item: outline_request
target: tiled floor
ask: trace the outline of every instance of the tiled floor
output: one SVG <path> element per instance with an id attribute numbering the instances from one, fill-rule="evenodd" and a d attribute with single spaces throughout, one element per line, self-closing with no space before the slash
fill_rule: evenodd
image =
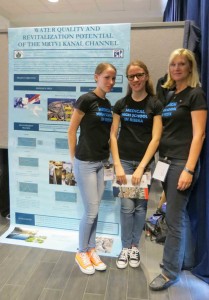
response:
<path id="1" fill-rule="evenodd" d="M 163 246 L 155 243 L 151 241 L 143 235 L 140 246 L 141 262 L 139 268 L 134 269 L 130 267 L 123 270 L 116 269 L 115 258 L 104 257 L 104 261 L 109 266 L 105 272 L 97 272 L 93 275 L 89 276 L 81 273 L 74 261 L 75 253 L 65 252 L 19 246 L 4 244 L 0 244 L 0 300 L 95 300 L 134 300 L 138 299 L 145 300 L 209 300 L 209 286 L 204 282 L 200 280 L 187 271 L 182 272 L 180 280 L 177 284 L 162 292 L 151 292 L 148 287 L 149 282 L 160 272 L 159 263 L 161 261 Z M 156 208 L 157 199 L 159 199 L 159 187 L 156 186 L 152 191 L 149 203 L 148 215 L 151 215 Z M 0 234 L 4 232 L 9 226 L 9 222 L 4 218 L 0 217 Z"/>

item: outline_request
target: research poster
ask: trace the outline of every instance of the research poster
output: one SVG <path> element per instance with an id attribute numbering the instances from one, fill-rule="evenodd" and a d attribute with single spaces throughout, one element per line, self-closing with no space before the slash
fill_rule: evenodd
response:
<path id="1" fill-rule="evenodd" d="M 117 77 L 115 86 L 106 96 L 113 104 L 126 93 L 127 83 L 125 72 L 126 67 L 130 60 L 130 24 L 109 24 L 107 25 L 87 25 L 21 28 L 9 29 L 9 162 L 10 184 L 11 214 L 11 229 L 4 236 L 8 242 L 23 244 L 38 245 L 51 248 L 58 247 L 64 250 L 75 251 L 78 245 L 78 229 L 83 209 L 70 158 L 68 146 L 67 131 L 72 115 L 75 102 L 79 96 L 95 88 L 94 71 L 99 62 L 109 62 L 117 67 Z M 97 235 L 98 249 L 107 254 L 112 255 L 118 254 L 120 247 L 120 204 L 119 199 L 113 196 L 112 185 L 111 181 L 107 181 L 100 208 Z"/>

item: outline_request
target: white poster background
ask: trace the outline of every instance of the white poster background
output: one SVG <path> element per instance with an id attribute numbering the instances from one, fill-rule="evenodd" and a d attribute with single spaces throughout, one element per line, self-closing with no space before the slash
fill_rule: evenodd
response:
<path id="1" fill-rule="evenodd" d="M 3 236 L 1 240 L 10 243 L 28 244 L 22 236 L 22 232 L 32 231 L 33 238 L 29 238 L 30 244 L 41 247 L 60 248 L 75 252 L 78 245 L 78 229 L 83 210 L 79 192 L 74 179 L 72 165 L 70 159 L 67 140 L 67 132 L 75 101 L 81 95 L 95 88 L 94 71 L 99 62 L 111 62 L 117 69 L 116 85 L 107 96 L 112 105 L 126 93 L 127 82 L 125 76 L 125 70 L 130 58 L 130 24 L 111 24 L 109 25 L 87 25 L 23 28 L 9 29 L 9 155 L 11 227 Z M 119 253 L 120 246 L 120 231 L 119 216 L 120 206 L 119 199 L 113 198 L 111 182 L 108 180 L 100 207 L 97 233 L 98 237 L 110 239 L 113 243 L 109 255 L 115 255 Z M 43 230 L 43 236 L 48 236 L 45 240 L 35 239 L 33 235 L 41 236 Z M 66 245 L 58 242 L 59 238 L 66 241 Z"/>

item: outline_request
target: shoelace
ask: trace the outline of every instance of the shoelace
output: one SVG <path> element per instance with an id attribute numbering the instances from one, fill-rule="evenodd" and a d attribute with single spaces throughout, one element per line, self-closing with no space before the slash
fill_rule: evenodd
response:
<path id="1" fill-rule="evenodd" d="M 92 257 L 95 261 L 96 263 L 100 263 L 101 261 L 101 260 L 97 253 L 94 251 L 91 256 L 92 256 Z"/>
<path id="2" fill-rule="evenodd" d="M 84 265 L 87 266 L 91 264 L 90 260 L 87 254 L 85 253 L 81 253 L 79 254 L 81 258 Z"/>
<path id="3" fill-rule="evenodd" d="M 138 260 L 139 256 L 139 250 L 138 249 L 134 249 L 133 251 L 133 248 L 131 252 L 130 250 L 130 259 L 137 260 Z"/>
<path id="4" fill-rule="evenodd" d="M 118 259 L 122 260 L 126 260 L 128 256 L 128 251 L 126 250 L 122 250 L 121 255 L 120 253 L 120 258 Z"/>

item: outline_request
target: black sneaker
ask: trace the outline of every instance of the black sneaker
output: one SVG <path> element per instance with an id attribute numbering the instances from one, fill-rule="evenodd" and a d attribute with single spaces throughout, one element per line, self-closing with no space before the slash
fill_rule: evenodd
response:
<path id="1" fill-rule="evenodd" d="M 127 267 L 129 258 L 129 253 L 130 249 L 126 248 L 123 248 L 119 256 L 118 257 L 117 261 L 116 259 L 116 264 L 118 268 L 122 269 Z"/>
<path id="2" fill-rule="evenodd" d="M 131 247 L 133 248 L 129 249 L 129 265 L 134 268 L 138 267 L 140 264 L 140 256 L 139 251 L 137 247 Z"/>

